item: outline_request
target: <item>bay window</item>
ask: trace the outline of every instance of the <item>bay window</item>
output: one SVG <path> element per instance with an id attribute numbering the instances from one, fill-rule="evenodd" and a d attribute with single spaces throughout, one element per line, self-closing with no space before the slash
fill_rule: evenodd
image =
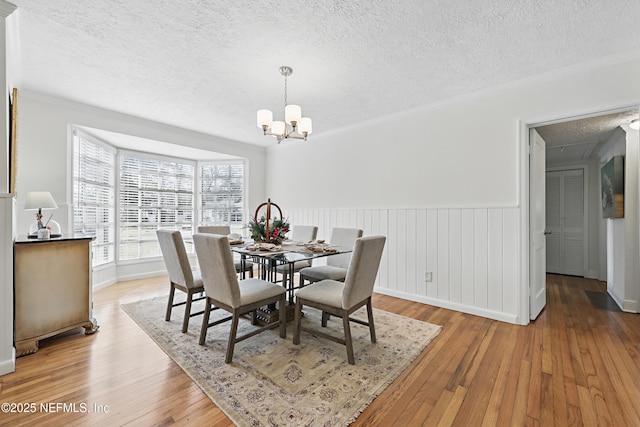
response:
<path id="1" fill-rule="evenodd" d="M 95 236 L 93 262 L 94 266 L 122 261 L 127 262 L 153 258 L 161 256 L 156 234 L 157 229 L 181 230 L 188 254 L 194 254 L 192 235 L 199 225 L 229 225 L 233 232 L 241 232 L 244 222 L 244 163 L 242 159 L 199 162 L 193 160 L 116 148 L 110 144 L 92 136 L 78 128 L 73 130 L 73 233 Z"/>

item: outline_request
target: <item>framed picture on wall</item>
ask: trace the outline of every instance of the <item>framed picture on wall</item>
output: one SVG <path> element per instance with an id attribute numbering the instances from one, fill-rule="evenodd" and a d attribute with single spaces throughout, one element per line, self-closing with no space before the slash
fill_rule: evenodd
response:
<path id="1" fill-rule="evenodd" d="M 9 125 L 9 193 L 15 193 L 16 186 L 17 166 L 17 133 L 18 125 L 17 127 L 18 113 L 18 89 L 14 87 L 9 98 L 9 108 L 10 106 L 9 117 L 10 122 Z"/>
<path id="2" fill-rule="evenodd" d="M 601 182 L 602 208 L 603 218 L 624 218 L 624 156 L 615 156 L 604 165 L 601 169 Z"/>

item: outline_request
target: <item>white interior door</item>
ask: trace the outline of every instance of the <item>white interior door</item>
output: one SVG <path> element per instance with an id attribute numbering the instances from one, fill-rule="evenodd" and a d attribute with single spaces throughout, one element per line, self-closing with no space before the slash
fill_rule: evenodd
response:
<path id="1" fill-rule="evenodd" d="M 529 285 L 530 319 L 534 320 L 546 305 L 546 244 L 545 219 L 545 143 L 535 129 L 531 129 L 529 139 L 530 148 L 529 159 L 530 166 L 529 199 L 529 219 L 530 223 L 529 232 Z"/>
<path id="2" fill-rule="evenodd" d="M 546 171 L 546 229 L 551 232 L 546 238 L 546 272 L 569 275 L 584 276 L 585 244 L 584 169 L 572 169 L 568 170 Z"/>

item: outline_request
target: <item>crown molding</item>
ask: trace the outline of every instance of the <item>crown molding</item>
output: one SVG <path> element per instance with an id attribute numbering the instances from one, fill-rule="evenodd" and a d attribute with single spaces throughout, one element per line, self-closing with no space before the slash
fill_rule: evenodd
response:
<path id="1" fill-rule="evenodd" d="M 17 8 L 18 7 L 13 4 L 5 1 L 4 0 L 0 0 L 0 15 L 5 18 L 12 14 Z"/>

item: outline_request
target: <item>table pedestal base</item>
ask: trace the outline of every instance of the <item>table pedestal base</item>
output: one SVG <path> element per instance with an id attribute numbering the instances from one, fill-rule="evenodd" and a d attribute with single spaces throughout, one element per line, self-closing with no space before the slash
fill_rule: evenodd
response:
<path id="1" fill-rule="evenodd" d="M 264 325 L 273 323 L 279 320 L 279 309 L 275 306 L 270 305 L 257 309 L 257 319 L 259 324 Z M 294 318 L 295 304 L 288 304 L 286 307 L 286 321 L 289 322 L 293 321 Z"/>

